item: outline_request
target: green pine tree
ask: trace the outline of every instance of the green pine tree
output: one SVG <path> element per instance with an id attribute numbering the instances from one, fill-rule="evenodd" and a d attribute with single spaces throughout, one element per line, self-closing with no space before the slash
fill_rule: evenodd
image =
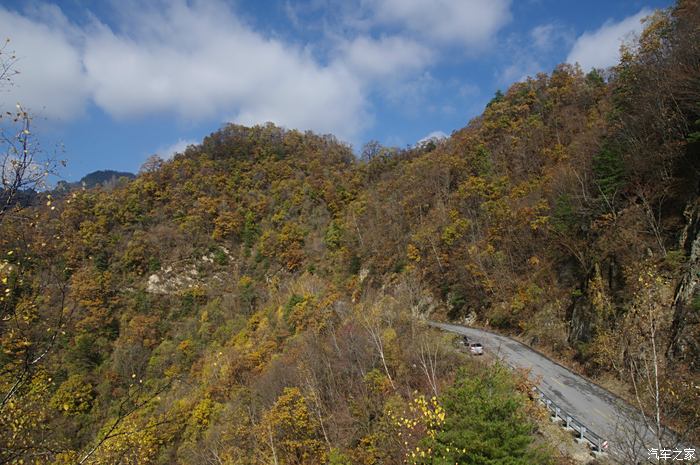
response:
<path id="1" fill-rule="evenodd" d="M 612 146 L 608 145 L 603 148 L 600 153 L 593 158 L 593 166 L 594 178 L 601 194 L 607 197 L 608 201 L 611 201 L 622 186 L 624 182 L 625 173 L 623 160 L 619 150 Z"/>
<path id="2" fill-rule="evenodd" d="M 524 396 L 516 391 L 511 373 L 505 368 L 497 366 L 483 376 L 470 375 L 465 370 L 460 370 L 453 386 L 445 392 L 441 400 L 446 412 L 445 422 L 434 438 L 428 438 L 421 449 L 430 451 L 430 457 L 419 463 L 435 465 L 516 465 L 545 464 L 550 462 L 544 454 L 536 452 L 532 447 L 534 426 L 524 411 Z"/>

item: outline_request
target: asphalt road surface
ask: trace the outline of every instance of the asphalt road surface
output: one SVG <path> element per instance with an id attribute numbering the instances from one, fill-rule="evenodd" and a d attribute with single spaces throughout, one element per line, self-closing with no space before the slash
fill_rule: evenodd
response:
<path id="1" fill-rule="evenodd" d="M 431 322 L 431 325 L 453 333 L 465 335 L 471 340 L 482 343 L 485 353 L 503 360 L 510 365 L 530 370 L 530 378 L 537 381 L 541 391 L 578 422 L 586 426 L 588 430 L 608 441 L 608 453 L 623 463 L 648 463 L 648 447 L 660 447 L 652 442 L 637 411 L 607 391 L 536 352 L 524 344 L 504 336 L 481 330 L 457 325 Z M 675 444 L 662 444 L 662 448 L 673 448 Z M 645 438 L 644 445 L 639 438 Z"/>

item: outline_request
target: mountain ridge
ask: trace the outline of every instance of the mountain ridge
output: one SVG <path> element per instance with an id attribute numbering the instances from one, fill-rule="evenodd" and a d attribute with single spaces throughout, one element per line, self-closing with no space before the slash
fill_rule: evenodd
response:
<path id="1" fill-rule="evenodd" d="M 541 412 L 528 396 L 532 388 L 526 377 L 472 360 L 423 323 L 424 316 L 455 321 L 467 317 L 500 333 L 515 334 L 642 406 L 649 419 L 659 416 L 697 443 L 700 330 L 697 281 L 698 143 L 700 109 L 692 85 L 697 76 L 699 10 L 695 1 L 681 1 L 676 8 L 651 16 L 636 48 L 628 50 L 618 66 L 604 73 L 566 65 L 516 84 L 494 98 L 478 117 L 443 141 L 402 149 L 367 144 L 359 158 L 332 136 L 284 129 L 271 124 L 248 127 L 229 123 L 168 161 L 158 160 L 131 179 L 101 187 L 73 189 L 55 199 L 40 192 L 38 204 L 1 223 L 2 345 L 0 387 L 14 399 L 0 413 L 16 429 L 0 432 L 1 460 L 31 459 L 27 450 L 38 450 L 56 463 L 268 463 L 271 456 L 286 464 L 472 463 L 483 455 L 493 464 L 572 463 L 541 440 Z"/>

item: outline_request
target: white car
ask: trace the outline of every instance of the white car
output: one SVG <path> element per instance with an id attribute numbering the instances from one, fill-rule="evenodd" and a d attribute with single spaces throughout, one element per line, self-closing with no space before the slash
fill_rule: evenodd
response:
<path id="1" fill-rule="evenodd" d="M 472 342 L 470 343 L 469 344 L 469 348 L 470 352 L 474 355 L 483 355 L 483 347 L 481 343 L 476 342 Z"/>

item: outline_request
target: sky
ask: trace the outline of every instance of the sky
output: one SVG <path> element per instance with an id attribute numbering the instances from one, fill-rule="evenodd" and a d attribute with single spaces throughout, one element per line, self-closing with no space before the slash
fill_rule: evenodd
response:
<path id="1" fill-rule="evenodd" d="M 60 1 L 6 0 L 0 1 L 0 34 L 9 39 L 2 56 L 15 55 L 13 82 L 0 88 L 0 111 L 12 110 L 18 102 L 34 115 L 34 131 L 46 152 L 68 161 L 60 176 L 70 182 L 100 168 L 136 172 L 149 155 L 172 156 L 229 122 L 250 125 L 272 122 L 286 128 L 334 135 L 358 151 L 370 139 L 391 146 L 407 147 L 426 137 L 451 134 L 480 113 L 496 91 L 540 72 L 550 72 L 559 62 L 578 63 L 585 71 L 615 65 L 620 44 L 641 31 L 641 20 L 655 9 L 670 7 L 670 0 L 335 0 L 64 0 Z"/>

